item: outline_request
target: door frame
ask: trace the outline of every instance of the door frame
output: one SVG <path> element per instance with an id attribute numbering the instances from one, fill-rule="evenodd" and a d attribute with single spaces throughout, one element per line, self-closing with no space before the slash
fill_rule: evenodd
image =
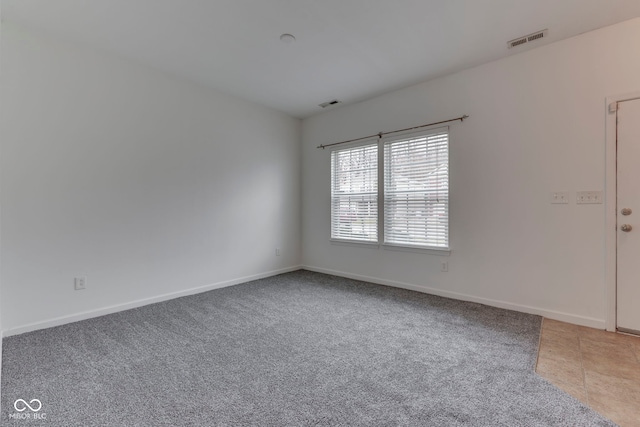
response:
<path id="1" fill-rule="evenodd" d="M 606 309 L 605 330 L 614 332 L 617 330 L 617 284 L 616 280 L 617 274 L 617 110 L 616 103 L 640 99 L 640 91 L 606 97 L 605 111 L 606 117 L 605 173 L 605 271 Z"/>

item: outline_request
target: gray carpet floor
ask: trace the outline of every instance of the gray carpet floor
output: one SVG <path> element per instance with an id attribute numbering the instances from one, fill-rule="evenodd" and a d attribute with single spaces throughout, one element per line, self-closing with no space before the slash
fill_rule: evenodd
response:
<path id="1" fill-rule="evenodd" d="M 305 271 L 300 271 L 63 326 L 7 338 L 3 342 L 2 387 L 2 426 L 315 426 L 610 426 L 614 425 L 535 374 L 534 369 L 541 322 L 541 317 Z M 14 407 L 16 399 L 40 399 L 46 419 L 14 419 L 9 415 L 20 413 Z"/>

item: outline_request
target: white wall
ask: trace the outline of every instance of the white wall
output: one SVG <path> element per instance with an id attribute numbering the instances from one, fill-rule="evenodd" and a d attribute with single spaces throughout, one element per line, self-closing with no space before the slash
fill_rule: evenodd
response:
<path id="1" fill-rule="evenodd" d="M 303 122 L 302 173 L 300 169 L 300 123 L 284 114 L 218 93 L 106 54 L 52 39 L 11 25 L 2 24 L 2 96 L 0 177 L 2 285 L 1 320 L 4 331 L 14 333 L 107 312 L 165 297 L 294 268 L 301 262 L 311 268 L 524 310 L 593 326 L 605 325 L 604 258 L 604 205 L 550 205 L 549 192 L 560 190 L 604 190 L 605 96 L 640 90 L 640 57 L 634 55 L 640 35 L 640 20 L 636 19 L 310 118 Z M 329 241 L 329 150 L 316 150 L 317 145 L 454 117 L 468 113 L 472 118 L 451 128 L 451 257 L 333 245 Z M 88 290 L 73 291 L 75 276 L 88 277 Z M 438 265 L 447 258 L 450 272 L 441 274 Z M 284 250 L 281 257 L 273 256 L 276 245 Z M 302 214 L 299 209 L 302 177 Z"/>
<path id="2" fill-rule="evenodd" d="M 303 264 L 317 270 L 421 289 L 431 292 L 513 308 L 601 328 L 606 318 L 604 237 L 605 205 L 575 205 L 575 192 L 570 205 L 550 205 L 551 191 L 605 190 L 605 96 L 640 90 L 640 57 L 637 53 L 640 34 L 639 18 L 435 80 L 390 93 L 356 105 L 346 106 L 303 121 Z M 319 145 L 455 117 L 470 114 L 469 120 L 451 127 L 450 253 L 448 273 L 440 273 L 441 256 L 401 252 L 330 244 L 330 151 L 315 149 Z"/>
<path id="3" fill-rule="evenodd" d="M 3 329 L 2 326 L 2 301 L 1 294 L 2 296 L 1 282 L 1 266 L 0 268 L 0 386 L 1 384 L 2 360 Z M 0 157 L 2 153 L 1 147 L 2 137 L 2 128 L 1 124 L 2 108 L 1 109 L 2 101 L 2 94 L 0 91 Z M 0 45 L 1 47 L 2 35 L 2 19 L 1 15 L 2 7 L 2 0 L 0 0 Z M 1 81 L 2 68 L 1 61 L 2 53 L 0 48 L 0 79 Z M 0 236 L 1 234 L 1 211 L 0 213 Z M 2 262 L 1 257 L 0 256 L 0 267 Z M 1 210 L 1 200 L 0 202 L 0 212 Z M 0 388 L 0 398 L 1 396 L 1 386 Z M 1 410 L 0 415 L 1 417 Z M 1 189 L 1 183 L 0 186 Z M 0 240 L 1 243 L 1 237 Z"/>
<path id="4" fill-rule="evenodd" d="M 61 42 L 5 23 L 2 27 L 2 151 L 1 168 L 2 240 L 2 326 L 8 334 L 82 318 L 145 302 L 156 297 L 210 285 L 228 284 L 300 265 L 300 121 L 279 112 L 206 89 L 110 55 Z M 87 290 L 73 290 L 73 277 L 87 276 Z M 275 247 L 281 247 L 283 256 L 275 257 Z"/>

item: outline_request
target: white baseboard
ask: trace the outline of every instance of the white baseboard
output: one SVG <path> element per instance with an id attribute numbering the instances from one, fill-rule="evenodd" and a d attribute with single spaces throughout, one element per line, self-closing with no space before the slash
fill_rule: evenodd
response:
<path id="1" fill-rule="evenodd" d="M 459 300 L 474 302 L 495 307 L 533 314 L 556 320 L 599 329 L 605 329 L 605 320 L 586 317 L 545 309 L 496 300 L 418 285 L 394 281 L 306 265 L 301 265 L 239 278 L 231 280 L 147 298 L 125 303 L 37 322 L 5 330 L 0 332 L 0 352 L 1 350 L 1 338 L 62 325 L 118 312 L 151 304 L 239 284 L 302 269 L 383 285 L 411 290 Z"/>
<path id="2" fill-rule="evenodd" d="M 583 326 L 605 330 L 605 320 L 581 316 L 535 307 L 517 304 L 504 301 L 490 299 L 466 294 L 454 292 L 401 282 L 394 281 L 322 268 L 304 265 L 301 267 L 306 270 L 353 279 L 388 286 L 406 289 L 453 299 L 478 303 L 490 306 L 542 316 L 551 319 Z"/>
<path id="3" fill-rule="evenodd" d="M 87 311 L 33 323 L 13 328 L 0 332 L 5 337 L 11 336 L 33 331 L 62 325 L 97 317 L 122 311 L 143 306 L 212 290 L 231 286 L 280 274 L 300 270 L 302 266 L 295 266 L 286 268 L 243 277 L 194 288 L 179 291 L 125 303 Z"/>

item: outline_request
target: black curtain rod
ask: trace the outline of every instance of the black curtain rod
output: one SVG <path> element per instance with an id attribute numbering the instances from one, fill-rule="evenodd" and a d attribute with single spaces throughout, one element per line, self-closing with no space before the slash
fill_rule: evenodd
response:
<path id="1" fill-rule="evenodd" d="M 330 144 L 316 146 L 318 147 L 323 149 L 327 147 L 348 143 L 378 137 L 380 138 L 385 135 L 401 132 L 422 128 L 455 121 L 463 121 L 470 116 L 464 114 L 463 116 L 453 119 L 436 122 L 413 127 L 404 129 L 386 132 L 380 132 L 380 133 L 364 137 L 339 142 Z"/>

